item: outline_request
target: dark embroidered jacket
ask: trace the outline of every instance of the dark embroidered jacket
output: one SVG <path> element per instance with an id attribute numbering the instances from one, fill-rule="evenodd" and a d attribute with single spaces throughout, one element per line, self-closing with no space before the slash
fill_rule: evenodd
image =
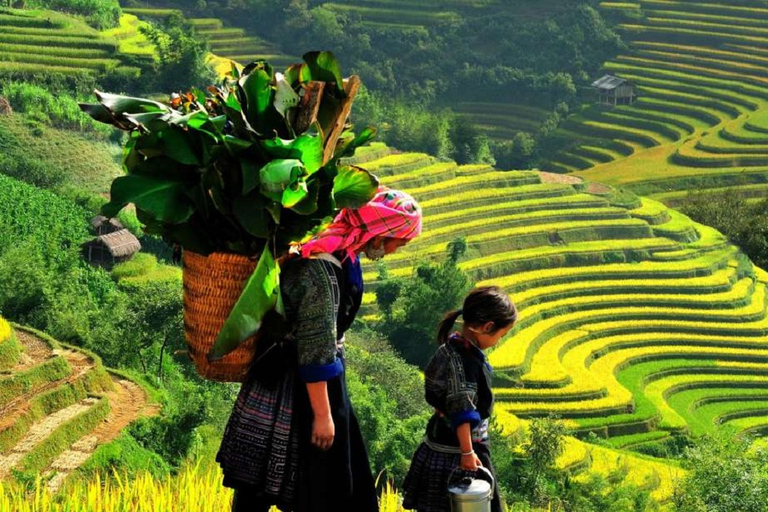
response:
<path id="1" fill-rule="evenodd" d="M 307 382 L 327 381 L 341 374 L 343 370 L 342 361 L 337 356 L 339 348 L 337 344 L 357 312 L 362 296 L 362 273 L 358 261 L 346 260 L 341 268 L 326 259 L 299 259 L 290 261 L 290 268 L 284 269 L 281 287 L 287 317 L 291 324 L 290 336 L 295 343 L 298 356 L 298 372 L 301 379 Z"/>
<path id="2" fill-rule="evenodd" d="M 435 442 L 451 446 L 459 445 L 455 430 L 459 425 L 468 422 L 473 429 L 473 440 L 485 440 L 487 435 L 477 432 L 477 428 L 487 428 L 487 420 L 492 413 L 494 399 L 491 389 L 492 370 L 483 352 L 474 345 L 467 343 L 458 335 L 453 335 L 446 344 L 441 345 L 428 364 L 425 370 L 425 396 L 428 403 L 438 411 L 430 420 L 427 430 L 428 437 Z"/>

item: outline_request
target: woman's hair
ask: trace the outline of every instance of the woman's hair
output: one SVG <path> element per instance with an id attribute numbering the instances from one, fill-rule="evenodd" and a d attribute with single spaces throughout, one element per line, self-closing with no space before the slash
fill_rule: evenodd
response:
<path id="1" fill-rule="evenodd" d="M 509 296 L 500 288 L 496 286 L 487 286 L 473 289 L 465 298 L 462 309 L 453 311 L 446 314 L 439 326 L 437 338 L 438 343 L 442 344 L 446 342 L 455 323 L 459 316 L 463 316 L 466 325 L 483 325 L 491 321 L 494 326 L 493 332 L 506 327 L 515 323 L 518 316 L 517 309 Z"/>

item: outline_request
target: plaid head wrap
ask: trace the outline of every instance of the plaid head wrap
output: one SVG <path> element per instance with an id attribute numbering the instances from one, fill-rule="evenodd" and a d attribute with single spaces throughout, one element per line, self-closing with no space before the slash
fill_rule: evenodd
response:
<path id="1" fill-rule="evenodd" d="M 319 253 L 331 253 L 343 250 L 349 258 L 355 259 L 357 252 L 365 246 L 369 240 L 377 236 L 409 240 L 421 234 L 422 216 L 420 205 L 408 194 L 401 191 L 381 187 L 368 203 L 357 209 L 344 208 L 328 227 L 300 247 L 301 256 L 306 258 Z"/>

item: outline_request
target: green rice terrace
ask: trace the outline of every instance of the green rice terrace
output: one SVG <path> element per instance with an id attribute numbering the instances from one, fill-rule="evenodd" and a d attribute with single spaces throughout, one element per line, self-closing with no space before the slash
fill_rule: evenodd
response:
<path id="1" fill-rule="evenodd" d="M 768 191 L 767 131 L 768 81 L 765 66 L 768 61 L 768 9 L 758 3 L 698 1 L 649 0 L 636 2 L 601 2 L 602 11 L 624 17 L 618 29 L 631 51 L 605 64 L 605 72 L 627 79 L 636 85 L 639 98 L 635 104 L 615 107 L 593 106 L 570 118 L 560 130 L 565 148 L 554 156 L 544 168 L 551 171 L 574 174 L 598 182 L 624 186 L 671 203 L 691 188 L 717 188 L 739 184 L 749 197 L 764 197 Z"/>
<path id="2" fill-rule="evenodd" d="M 124 18 L 121 27 L 101 32 L 89 26 L 83 21 L 57 12 L 40 10 L 24 10 L 0 8 L 0 71 L 36 73 L 44 68 L 46 72 L 69 75 L 86 74 L 102 75 L 108 72 L 129 76 L 138 76 L 140 69 L 134 65 L 137 59 L 151 59 L 154 51 L 137 31 L 135 18 Z"/>
<path id="3" fill-rule="evenodd" d="M 619 449 L 666 442 L 680 433 L 697 436 L 724 425 L 739 433 L 768 433 L 768 317 L 765 310 L 768 273 L 756 267 L 720 234 L 649 198 L 617 194 L 613 189 L 584 181 L 578 177 L 531 171 L 499 171 L 487 166 L 460 166 L 415 153 L 396 153 L 376 145 L 358 157 L 387 184 L 408 189 L 422 204 L 425 212 L 424 234 L 385 262 L 390 276 L 408 276 L 417 258 L 443 256 L 450 241 L 459 233 L 466 237 L 468 254 L 459 265 L 478 284 L 500 284 L 508 290 L 522 310 L 519 325 L 489 356 L 495 370 L 497 412 L 505 421 L 556 414 L 567 419 L 581 438 L 592 431 Z M 375 290 L 378 273 L 372 264 L 365 269 L 369 290 Z M 375 315 L 375 293 L 366 294 L 366 314 Z"/>
<path id="4" fill-rule="evenodd" d="M 96 354 L 62 344 L 40 332 L 18 325 L 11 325 L 0 317 L 0 481 L 13 473 L 44 476 L 48 489 L 55 492 L 92 456 L 99 446 L 115 439 L 125 427 L 138 418 L 158 414 L 159 407 L 143 387 L 126 375 L 108 370 Z"/>
<path id="5" fill-rule="evenodd" d="M 188 17 L 188 21 L 193 25 L 197 34 L 207 39 L 210 45 L 211 52 L 215 55 L 244 64 L 257 59 L 265 59 L 279 67 L 285 67 L 301 59 L 296 57 L 283 54 L 276 45 L 236 27 L 225 27 L 223 21 L 217 18 L 204 18 Z M 140 19 L 161 19 L 179 11 L 174 9 L 146 7 L 148 8 L 124 8 L 122 12 Z"/>
<path id="6" fill-rule="evenodd" d="M 0 8 L 0 72 L 38 72 L 42 69 L 49 73 L 61 73 L 66 75 L 89 74 L 100 76 L 108 74 L 130 77 L 138 77 L 142 70 L 136 65 L 142 62 L 151 62 L 155 55 L 154 47 L 139 29 L 145 23 L 144 19 L 159 19 L 170 15 L 174 10 L 144 8 L 124 9 L 119 26 L 102 31 L 93 28 L 77 18 L 53 11 Z M 199 35 L 208 40 L 213 54 L 219 59 L 230 59 L 243 63 L 264 57 L 279 66 L 285 66 L 296 61 L 295 57 L 282 54 L 273 44 L 251 35 L 247 35 L 242 29 L 224 27 L 223 22 L 215 18 L 190 18 L 191 22 Z M 229 70 L 230 66 L 225 60 L 222 69 Z"/>

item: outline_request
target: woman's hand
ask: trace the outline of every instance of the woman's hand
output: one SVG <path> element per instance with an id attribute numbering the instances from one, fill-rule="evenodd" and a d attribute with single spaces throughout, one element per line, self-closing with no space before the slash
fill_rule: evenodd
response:
<path id="1" fill-rule="evenodd" d="M 471 471 L 475 471 L 479 468 L 482 467 L 482 463 L 474 451 L 466 455 L 462 454 L 461 459 L 461 466 L 463 470 Z"/>
<path id="2" fill-rule="evenodd" d="M 311 441 L 314 446 L 324 451 L 330 449 L 333 443 L 335 435 L 335 426 L 332 418 L 330 414 L 327 415 L 315 416 L 313 422 L 312 436 Z"/>

